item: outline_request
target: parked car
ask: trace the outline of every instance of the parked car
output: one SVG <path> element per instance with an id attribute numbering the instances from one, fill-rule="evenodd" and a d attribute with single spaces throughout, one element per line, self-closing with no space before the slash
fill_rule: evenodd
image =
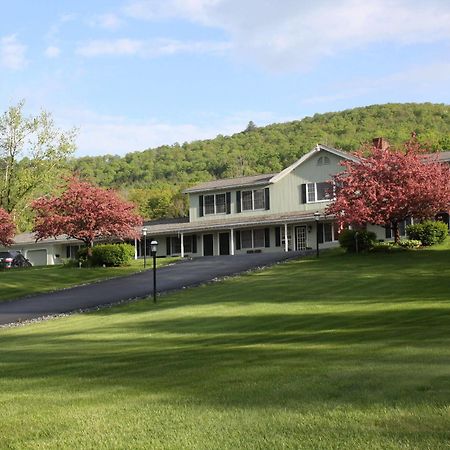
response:
<path id="1" fill-rule="evenodd" d="M 32 265 L 29 260 L 24 257 L 21 252 L 11 250 L 13 251 L 0 252 L 0 268 L 5 269 L 16 268 L 20 268 L 31 267 Z"/>

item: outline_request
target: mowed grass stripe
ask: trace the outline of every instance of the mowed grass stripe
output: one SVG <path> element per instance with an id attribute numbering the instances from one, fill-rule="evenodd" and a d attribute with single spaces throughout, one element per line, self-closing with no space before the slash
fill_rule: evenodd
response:
<path id="1" fill-rule="evenodd" d="M 0 448 L 239 449 L 352 449 L 445 449 L 450 441 L 450 276 L 450 252 L 447 243 L 438 249 L 394 254 L 346 256 L 337 251 L 321 255 L 320 259 L 301 260 L 279 265 L 265 270 L 161 297 L 157 306 L 148 300 L 106 310 L 0 332 L 1 357 L 0 362 Z"/>

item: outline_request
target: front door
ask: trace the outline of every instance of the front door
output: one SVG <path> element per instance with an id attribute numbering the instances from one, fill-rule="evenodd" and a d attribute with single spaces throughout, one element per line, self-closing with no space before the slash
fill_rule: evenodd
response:
<path id="1" fill-rule="evenodd" d="M 306 250 L 307 243 L 306 240 L 306 235 L 307 237 L 306 231 L 306 227 L 307 226 L 303 225 L 302 226 L 298 226 L 295 228 L 296 232 L 296 250 Z"/>
<path id="2" fill-rule="evenodd" d="M 222 255 L 229 255 L 230 253 L 230 237 L 228 232 L 226 233 L 220 233 L 219 236 L 219 254 Z"/>
<path id="3" fill-rule="evenodd" d="M 203 235 L 203 255 L 206 256 L 210 256 L 214 255 L 213 242 L 214 242 L 213 238 L 213 234 L 207 234 Z"/>

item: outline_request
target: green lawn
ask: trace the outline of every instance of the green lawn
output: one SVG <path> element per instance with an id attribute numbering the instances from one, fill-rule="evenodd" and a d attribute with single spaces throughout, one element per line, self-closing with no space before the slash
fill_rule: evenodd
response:
<path id="1" fill-rule="evenodd" d="M 450 249 L 443 245 L 439 250 L 349 256 L 335 252 L 312 259 L 281 264 L 270 269 L 162 297 L 157 305 L 143 301 L 111 309 L 0 331 L 0 448 L 14 449 L 322 449 L 449 449 L 450 437 Z"/>
<path id="2" fill-rule="evenodd" d="M 0 270 L 0 302 L 33 294 L 51 291 L 88 283 L 114 277 L 129 275 L 144 269 L 143 268 L 143 259 L 139 260 L 133 260 L 129 266 L 120 267 L 96 268 L 83 268 L 56 266 L 35 267 L 24 269 L 14 269 Z M 179 258 L 161 258 L 157 260 L 158 267 L 171 263 Z M 148 261 L 148 267 L 151 267 L 152 261 Z"/>

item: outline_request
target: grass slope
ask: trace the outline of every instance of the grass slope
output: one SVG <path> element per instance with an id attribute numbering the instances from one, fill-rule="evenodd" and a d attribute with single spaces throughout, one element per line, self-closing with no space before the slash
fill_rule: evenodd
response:
<path id="1" fill-rule="evenodd" d="M 143 260 L 133 260 L 129 266 L 119 267 L 111 267 L 81 268 L 63 266 L 59 265 L 55 266 L 35 267 L 24 269 L 11 269 L 0 271 L 0 302 L 15 299 L 29 295 L 61 289 L 89 283 L 115 277 L 130 275 L 139 271 L 143 270 Z M 174 262 L 177 258 L 164 258 L 156 260 L 159 267 Z M 149 260 L 149 268 L 153 262 Z"/>
<path id="2" fill-rule="evenodd" d="M 0 330 L 0 448 L 191 449 L 445 449 L 450 443 L 450 285 L 449 248 L 434 250 L 371 256 L 345 256 L 335 253 L 320 258 L 291 262 L 248 275 L 162 297 L 156 306 L 147 301 L 25 327 Z"/>

